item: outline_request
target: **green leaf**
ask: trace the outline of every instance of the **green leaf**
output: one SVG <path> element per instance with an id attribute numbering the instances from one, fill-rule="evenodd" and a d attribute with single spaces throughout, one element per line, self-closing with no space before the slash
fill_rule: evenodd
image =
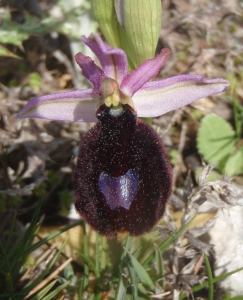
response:
<path id="1" fill-rule="evenodd" d="M 227 176 L 232 176 L 238 174 L 242 174 L 243 172 L 243 147 L 241 147 L 231 156 L 230 156 L 226 163 L 225 168 L 225 172 Z"/>
<path id="2" fill-rule="evenodd" d="M 84 283 L 84 279 L 83 277 L 80 281 L 78 288 L 78 293 L 77 291 L 78 296 L 78 300 L 82 300 L 83 298 Z"/>
<path id="3" fill-rule="evenodd" d="M 148 286 L 151 291 L 155 291 L 155 285 L 151 278 L 147 272 L 144 268 L 133 255 L 128 252 L 127 252 L 131 260 L 131 262 L 134 268 L 137 275 L 140 280 L 144 285 Z"/>
<path id="4" fill-rule="evenodd" d="M 155 250 L 155 259 L 157 275 L 158 279 L 160 279 L 164 277 L 164 267 L 163 262 L 162 253 L 157 244 L 154 244 Z M 163 282 L 163 288 L 164 286 L 164 280 Z"/>
<path id="5" fill-rule="evenodd" d="M 99 277 L 99 273 L 97 271 L 95 267 L 95 265 L 90 258 L 82 253 L 78 252 L 77 254 L 81 256 L 84 260 L 86 264 L 88 264 L 91 268 L 92 269 L 93 269 L 96 279 L 97 278 Z"/>
<path id="6" fill-rule="evenodd" d="M 40 274 L 40 276 L 39 276 L 22 290 L 22 292 L 27 294 L 39 284 L 43 279 L 50 271 L 58 259 L 66 244 L 68 239 L 68 237 L 67 237 L 58 251 L 47 267 L 46 267 L 45 271 Z M 69 281 L 67 281 L 66 285 L 70 284 L 69 283 Z M 62 287 L 61 290 L 63 289 Z M 52 299 L 54 298 L 49 298 Z"/>
<path id="7" fill-rule="evenodd" d="M 222 174 L 219 172 L 215 170 L 211 170 L 207 178 L 206 177 L 206 182 L 209 182 L 218 180 L 222 178 Z M 198 183 L 198 181 L 199 177 L 203 171 L 203 167 L 198 167 L 197 169 L 196 167 L 195 173 L 195 177 Z"/>
<path id="8" fill-rule="evenodd" d="M 198 131 L 197 140 L 197 145 L 199 153 L 200 153 L 205 161 L 209 163 L 218 163 L 220 166 L 221 171 L 224 165 L 224 161 L 232 152 L 234 148 L 235 142 L 235 133 L 230 124 L 220 117 L 215 115 L 208 115 L 203 118 L 201 122 L 201 126 Z"/>
<path id="9" fill-rule="evenodd" d="M 92 8 L 93 13 L 99 25 L 101 30 L 105 37 L 108 43 L 114 47 L 120 47 L 119 35 L 118 34 L 117 30 L 118 22 L 116 19 L 115 10 L 113 0 L 91 0 Z"/>
<path id="10" fill-rule="evenodd" d="M 83 225 L 83 221 L 82 219 L 72 224 L 66 226 L 52 233 L 48 236 L 42 239 L 29 247 L 25 249 L 23 249 L 23 255 L 25 255 L 25 256 L 29 254 L 33 251 L 37 249 L 41 246 L 58 236 L 64 232 L 74 227 L 79 225 Z"/>
<path id="11" fill-rule="evenodd" d="M 126 295 L 127 286 L 128 284 L 126 279 L 122 274 L 122 272 L 120 272 L 120 275 L 117 288 L 116 287 L 116 291 L 115 300 L 121 300 L 125 299 Z"/>
<path id="12" fill-rule="evenodd" d="M 16 30 L 11 31 L 9 30 L 0 29 L 0 39 L 1 43 L 10 44 L 18 46 L 22 46 L 22 42 L 28 38 L 29 36 L 29 34 L 23 32 L 19 32 Z"/>
<path id="13" fill-rule="evenodd" d="M 208 300 L 213 300 L 214 298 L 214 288 L 213 277 L 211 267 L 206 253 L 204 253 L 204 259 L 207 272 L 209 285 L 208 296 Z"/>
<path id="14" fill-rule="evenodd" d="M 160 250 L 161 250 L 161 253 L 164 253 L 172 244 L 175 240 L 185 232 L 193 220 L 193 217 L 192 219 L 188 221 L 189 222 L 185 224 L 178 230 L 176 230 L 173 232 L 164 240 L 158 245 Z M 143 267 L 146 268 L 148 268 L 155 258 L 155 250 L 143 263 Z"/>
<path id="15" fill-rule="evenodd" d="M 154 57 L 160 33 L 162 12 L 161 0 L 125 0 L 120 3 L 117 0 L 120 13 L 121 13 L 124 18 L 124 24 L 118 23 L 119 16 L 117 16 L 115 11 L 114 0 L 92 0 L 92 10 L 103 34 L 110 45 L 121 48 L 125 51 L 128 57 L 130 67 L 134 68 L 146 60 Z"/>
<path id="16" fill-rule="evenodd" d="M 44 300 L 50 300 L 54 299 L 55 296 L 68 286 L 69 282 L 69 281 L 64 284 L 60 286 L 53 291 L 49 294 L 43 298 L 41 299 Z"/>
<path id="17" fill-rule="evenodd" d="M 55 284 L 56 284 L 57 280 L 55 280 L 53 281 L 45 287 L 43 289 L 30 299 L 31 300 L 42 300 L 45 295 L 52 289 Z"/>
<path id="18" fill-rule="evenodd" d="M 12 52 L 10 51 L 6 48 L 1 45 L 0 46 L 0 57 L 2 56 L 6 57 L 10 57 L 18 59 L 22 59 L 22 58 L 16 55 Z"/>
<path id="19" fill-rule="evenodd" d="M 68 264 L 65 268 L 63 272 L 64 272 L 64 275 L 65 279 L 69 280 L 73 277 L 72 276 L 76 275 L 74 273 L 74 271 L 71 264 Z"/>
<path id="20" fill-rule="evenodd" d="M 117 285 L 115 300 L 121 300 L 125 299 L 127 291 L 127 285 L 125 277 L 121 274 L 120 279 L 119 277 L 118 287 Z"/>
<path id="21" fill-rule="evenodd" d="M 133 299 L 137 299 L 138 297 L 138 292 L 137 288 L 138 282 L 137 276 L 134 268 L 130 261 L 129 261 L 127 265 L 128 270 L 131 282 L 131 289 L 133 297 Z"/>
<path id="22" fill-rule="evenodd" d="M 156 48 L 158 41 L 161 28 L 162 8 L 160 0 L 123 0 L 124 18 L 124 24 L 127 42 L 129 41 L 133 54 L 130 58 L 135 66 L 137 66 L 146 60 L 154 57 Z"/>

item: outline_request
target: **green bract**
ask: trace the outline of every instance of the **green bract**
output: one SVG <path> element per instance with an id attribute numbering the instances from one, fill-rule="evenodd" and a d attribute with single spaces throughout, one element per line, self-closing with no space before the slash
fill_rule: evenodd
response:
<path id="1" fill-rule="evenodd" d="M 99 25 L 101 30 L 109 44 L 115 47 L 123 48 L 128 56 L 130 65 L 133 69 L 144 61 L 154 57 L 161 26 L 162 8 L 160 0 L 132 0 L 134 1 L 126 0 L 92 0 L 92 7 L 94 15 Z"/>
<path id="2" fill-rule="evenodd" d="M 114 1 L 115 0 L 91 0 L 92 8 L 93 13 L 106 40 L 110 45 L 116 48 L 120 48 L 120 40 L 118 34 L 118 26 L 119 24 L 116 18 L 115 12 Z"/>
<path id="3" fill-rule="evenodd" d="M 161 25 L 162 11 L 161 0 L 124 0 L 124 28 L 126 33 L 126 37 L 130 44 L 132 51 L 132 61 L 136 66 L 140 64 L 147 59 L 153 58 L 155 54 L 156 47 L 158 42 Z"/>

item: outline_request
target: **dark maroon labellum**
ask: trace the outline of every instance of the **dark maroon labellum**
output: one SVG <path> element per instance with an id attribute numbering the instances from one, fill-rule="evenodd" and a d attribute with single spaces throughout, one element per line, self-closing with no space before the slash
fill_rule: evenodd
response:
<path id="1" fill-rule="evenodd" d="M 116 107 L 108 107 L 104 104 L 97 110 L 97 117 L 99 121 L 86 135 L 81 143 L 76 166 L 74 172 L 74 184 L 77 200 L 75 204 L 77 210 L 84 219 L 95 229 L 100 233 L 112 238 L 121 232 L 128 232 L 134 236 L 140 235 L 152 229 L 164 213 L 166 203 L 170 197 L 172 184 L 171 167 L 161 139 L 150 126 L 137 118 L 132 108 L 128 105 L 120 105 Z"/>

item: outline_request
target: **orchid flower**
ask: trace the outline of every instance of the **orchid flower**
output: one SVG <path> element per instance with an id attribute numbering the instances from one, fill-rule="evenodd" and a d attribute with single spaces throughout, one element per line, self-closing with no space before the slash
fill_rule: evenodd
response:
<path id="1" fill-rule="evenodd" d="M 155 131 L 147 124 L 136 117 L 156 117 L 191 103 L 203 97 L 222 92 L 229 83 L 222 78 L 208 79 L 199 75 L 180 75 L 161 80 L 149 81 L 159 73 L 164 65 L 169 54 L 169 49 L 163 49 L 155 58 L 145 61 L 134 70 L 128 73 L 128 64 L 126 55 L 123 50 L 109 46 L 96 34 L 88 38 L 82 37 L 83 42 L 96 54 L 102 68 L 98 67 L 91 58 L 79 53 L 75 57 L 76 61 L 82 70 L 83 74 L 93 84 L 94 88 L 60 93 L 38 97 L 29 102 L 18 114 L 17 118 L 41 118 L 53 120 L 58 120 L 92 122 L 98 119 L 98 123 L 88 132 L 81 143 L 76 166 L 74 172 L 74 187 L 77 199 L 75 206 L 77 210 L 84 219 L 100 233 L 112 238 L 121 232 L 128 232 L 132 235 L 140 235 L 154 227 L 162 216 L 171 193 L 172 180 L 170 163 L 161 140 Z"/>

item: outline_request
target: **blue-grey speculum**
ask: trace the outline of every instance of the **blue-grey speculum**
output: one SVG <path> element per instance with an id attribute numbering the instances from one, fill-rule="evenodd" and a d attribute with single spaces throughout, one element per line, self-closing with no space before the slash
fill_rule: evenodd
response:
<path id="1" fill-rule="evenodd" d="M 139 183 L 139 178 L 138 174 L 136 170 L 130 169 L 126 174 L 118 177 L 112 177 L 108 172 L 102 172 L 99 177 L 99 182 L 98 180 L 99 187 L 104 196 L 107 203 L 109 207 L 113 210 L 119 207 L 123 207 L 127 210 L 129 209 L 134 198 L 137 192 Z"/>

